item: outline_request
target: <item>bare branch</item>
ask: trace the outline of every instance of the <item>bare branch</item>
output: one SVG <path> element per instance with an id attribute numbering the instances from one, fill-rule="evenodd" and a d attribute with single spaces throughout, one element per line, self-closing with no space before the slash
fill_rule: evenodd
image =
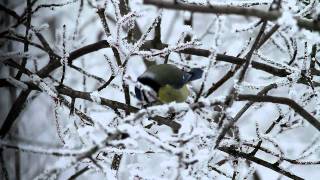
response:
<path id="1" fill-rule="evenodd" d="M 250 8 L 246 8 L 234 6 L 213 5 L 207 6 L 203 6 L 191 4 L 179 4 L 181 3 L 176 4 L 173 2 L 166 1 L 160 0 L 144 0 L 144 4 L 154 5 L 160 8 L 164 8 L 178 10 L 182 10 L 201 13 L 212 13 L 216 14 L 235 15 L 250 16 L 259 18 L 265 20 L 270 21 L 274 21 L 281 17 L 282 14 L 278 11 L 271 11 L 269 12 L 257 9 Z M 311 30 L 320 31 L 320 23 L 315 21 L 311 21 L 309 20 L 296 17 L 297 23 L 299 27 Z"/>

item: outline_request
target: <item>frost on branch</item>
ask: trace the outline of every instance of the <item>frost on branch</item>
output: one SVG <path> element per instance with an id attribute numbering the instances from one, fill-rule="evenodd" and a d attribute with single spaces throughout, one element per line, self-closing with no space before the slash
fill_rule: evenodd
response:
<path id="1" fill-rule="evenodd" d="M 0 140 L 0 179 L 7 178 L 1 174 L 8 174 L 9 179 L 17 179 L 16 172 L 26 172 L 18 177 L 22 179 L 223 179 L 262 179 L 266 177 L 296 179 L 317 179 L 320 175 L 318 171 L 311 171 L 319 166 L 320 93 L 320 67 L 319 2 L 315 0 L 306 1 L 248 0 L 244 1 L 192 0 L 136 0 L 132 1 L 122 0 L 73 0 L 62 2 L 27 1 L 18 6 L 10 1 L 8 5 L 1 5 L 1 15 L 8 17 L 1 21 L 0 44 L 1 69 L 0 86 L 1 101 Z M 157 90 L 136 80 L 150 65 L 169 63 L 191 74 L 194 67 L 203 70 L 203 77 L 185 84 L 190 94 L 185 102 L 160 103 Z M 137 99 L 134 88 L 138 88 L 146 94 L 143 102 Z M 27 155 L 31 161 L 17 161 Z M 168 73 L 166 78 L 174 80 L 173 73 Z"/>
<path id="2" fill-rule="evenodd" d="M 54 87 L 51 87 L 38 76 L 36 74 L 32 74 L 30 77 L 32 82 L 39 86 L 39 87 L 43 92 L 47 93 L 50 97 L 57 98 L 58 96 L 58 95 Z"/>
<path id="3" fill-rule="evenodd" d="M 50 26 L 48 25 L 50 24 L 42 24 L 42 25 L 35 27 L 32 28 L 32 30 L 34 33 L 38 33 L 42 31 L 48 30 Z"/>
<path id="4" fill-rule="evenodd" d="M 2 60 L 4 60 L 8 58 L 24 58 L 22 57 L 28 58 L 32 57 L 29 52 L 8 52 L 4 53 L 0 53 L 2 54 L 0 56 Z"/>
<path id="5" fill-rule="evenodd" d="M 102 103 L 101 102 L 101 99 L 98 91 L 93 91 L 95 92 L 90 93 L 90 97 L 92 100 L 92 101 L 97 103 L 98 104 Z"/>
<path id="6" fill-rule="evenodd" d="M 23 90 L 27 90 L 28 88 L 28 86 L 24 83 L 20 81 L 19 81 L 12 77 L 8 77 L 6 80 L 15 87 L 18 88 L 22 89 Z"/>

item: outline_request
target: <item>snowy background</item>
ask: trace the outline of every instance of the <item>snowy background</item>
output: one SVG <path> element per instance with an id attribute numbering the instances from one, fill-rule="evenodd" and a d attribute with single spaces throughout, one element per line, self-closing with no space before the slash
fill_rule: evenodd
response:
<path id="1" fill-rule="evenodd" d="M 67 179 L 82 171 L 76 179 L 285 179 L 290 179 L 275 171 L 244 158 L 235 157 L 215 147 L 219 136 L 224 128 L 239 112 L 248 101 L 235 100 L 230 106 L 223 106 L 230 93 L 241 94 L 256 94 L 269 84 L 277 84 L 267 94 L 271 96 L 288 98 L 296 102 L 316 119 L 320 120 L 319 64 L 311 61 L 320 61 L 320 31 L 311 31 L 298 26 L 294 18 L 317 19 L 320 13 L 320 2 L 316 0 L 304 1 L 281 1 L 280 18 L 266 23 L 265 33 L 269 32 L 276 24 L 281 25 L 259 49 L 254 51 L 251 60 L 284 70 L 290 75 L 280 77 L 255 68 L 249 65 L 243 81 L 239 83 L 239 77 L 242 69 L 233 64 L 215 59 L 220 54 L 243 58 L 251 49 L 262 25 L 259 18 L 235 15 L 191 13 L 187 11 L 160 9 L 155 6 L 143 4 L 140 0 L 129 0 L 130 13 L 123 17 L 120 12 L 118 0 L 103 0 L 53 1 L 37 0 L 32 6 L 33 12 L 31 18 L 32 27 L 29 31 L 29 41 L 43 46 L 35 33 L 41 33 L 55 54 L 60 56 L 59 68 L 51 72 L 49 76 L 40 78 L 35 74 L 50 62 L 49 53 L 29 44 L 29 50 L 24 52 L 24 43 L 11 37 L 25 36 L 25 25 L 14 26 L 16 20 L 1 10 L 1 32 L 9 31 L 0 37 L 1 51 L 0 78 L 18 88 L 0 86 L 0 125 L 4 122 L 17 97 L 31 84 L 38 86 L 42 92 L 35 90 L 31 91 L 23 108 L 9 132 L 0 140 L 2 177 L 12 179 Z M 239 152 L 250 153 L 258 142 L 262 141 L 262 148 L 266 151 L 259 150 L 255 156 L 296 175 L 305 179 L 318 179 L 320 175 L 320 131 L 289 106 L 266 102 L 253 104 L 240 118 L 232 128 L 232 133 L 226 134 L 218 146 L 232 148 Z M 137 77 L 145 71 L 147 62 L 162 64 L 167 60 L 181 68 L 190 67 L 200 67 L 205 71 L 202 78 L 189 84 L 191 95 L 185 103 L 175 103 L 153 106 L 127 114 L 123 109 L 112 109 L 112 105 L 104 104 L 104 100 L 112 100 L 126 105 L 123 84 L 129 85 L 130 106 L 141 109 L 141 103 L 133 96 Z M 273 1 L 235 0 L 208 1 L 204 0 L 185 0 L 178 3 L 188 5 L 209 6 L 206 4 L 258 9 L 267 12 Z M 83 92 L 89 92 L 89 99 L 76 98 L 74 107 L 92 120 L 90 126 L 59 99 L 61 95 L 71 104 L 71 97 L 60 92 L 58 86 L 63 73 L 61 66 L 65 66 L 65 78 L 62 85 Z M 121 63 L 127 61 L 126 67 L 118 67 L 112 48 L 102 48 L 73 60 L 72 66 L 66 63 L 70 53 L 80 48 L 104 39 L 119 52 Z M 169 126 L 156 124 L 153 116 L 169 117 L 171 111 L 177 112 L 173 120 L 181 125 L 179 132 L 173 132 Z M 23 58 L 27 59 L 26 68 L 32 71 L 31 75 L 24 74 L 19 81 L 14 77 L 18 71 L 7 63 L 7 59 L 20 63 Z M 161 43 L 170 45 L 167 49 L 161 50 L 144 46 L 156 38 L 154 30 L 159 22 L 161 29 Z M 27 3 L 23 1 L 3 1 L 1 5 L 13 10 L 20 16 L 26 11 Z M 211 51 L 210 57 L 193 56 L 178 52 L 187 48 L 203 49 Z M 235 74 L 214 91 L 207 96 L 209 89 L 232 69 L 236 69 Z M 97 11 L 105 8 L 104 12 L 111 34 L 106 33 Z M 129 41 L 128 28 L 133 28 L 133 32 L 137 34 L 136 24 L 143 34 L 132 42 Z M 116 153 L 122 155 L 118 171 L 111 167 Z M 116 76 L 107 87 L 97 91 L 111 76 Z M 265 133 L 269 126 L 278 120 L 271 133 Z M 215 118 L 220 114 L 227 116 L 218 122 Z M 197 103 L 205 106 L 200 108 L 190 108 Z M 312 80 L 300 82 L 305 76 Z M 123 133 L 129 134 L 129 138 L 122 138 Z M 186 24 L 191 18 L 192 26 Z M 202 92 L 198 101 L 197 93 Z"/>

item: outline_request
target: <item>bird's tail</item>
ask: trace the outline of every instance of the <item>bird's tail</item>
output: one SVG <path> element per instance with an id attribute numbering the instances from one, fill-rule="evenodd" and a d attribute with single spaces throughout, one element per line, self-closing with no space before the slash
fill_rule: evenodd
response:
<path id="1" fill-rule="evenodd" d="M 142 101 L 142 97 L 143 95 L 141 89 L 139 89 L 136 85 L 135 88 L 135 94 L 138 100 Z"/>
<path id="2" fill-rule="evenodd" d="M 203 73 L 203 70 L 199 68 L 192 68 L 188 73 L 191 75 L 188 81 L 191 81 L 196 80 L 201 78 Z"/>

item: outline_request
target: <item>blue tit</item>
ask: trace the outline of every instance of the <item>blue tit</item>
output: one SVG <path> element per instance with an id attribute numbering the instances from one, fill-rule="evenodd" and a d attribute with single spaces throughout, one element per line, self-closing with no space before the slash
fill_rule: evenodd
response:
<path id="1" fill-rule="evenodd" d="M 175 101 L 178 102 L 184 102 L 189 95 L 189 91 L 186 85 L 189 82 L 198 79 L 202 77 L 203 71 L 199 68 L 193 68 L 189 71 L 185 71 L 178 68 L 174 65 L 170 64 L 160 64 L 158 65 L 153 65 L 148 68 L 142 75 L 138 77 L 138 81 L 144 85 L 149 87 L 156 92 L 157 99 L 162 103 L 167 103 Z M 140 100 L 144 99 L 148 102 L 150 102 L 146 96 L 144 92 L 137 87 L 135 87 L 135 91 L 136 97 Z"/>

